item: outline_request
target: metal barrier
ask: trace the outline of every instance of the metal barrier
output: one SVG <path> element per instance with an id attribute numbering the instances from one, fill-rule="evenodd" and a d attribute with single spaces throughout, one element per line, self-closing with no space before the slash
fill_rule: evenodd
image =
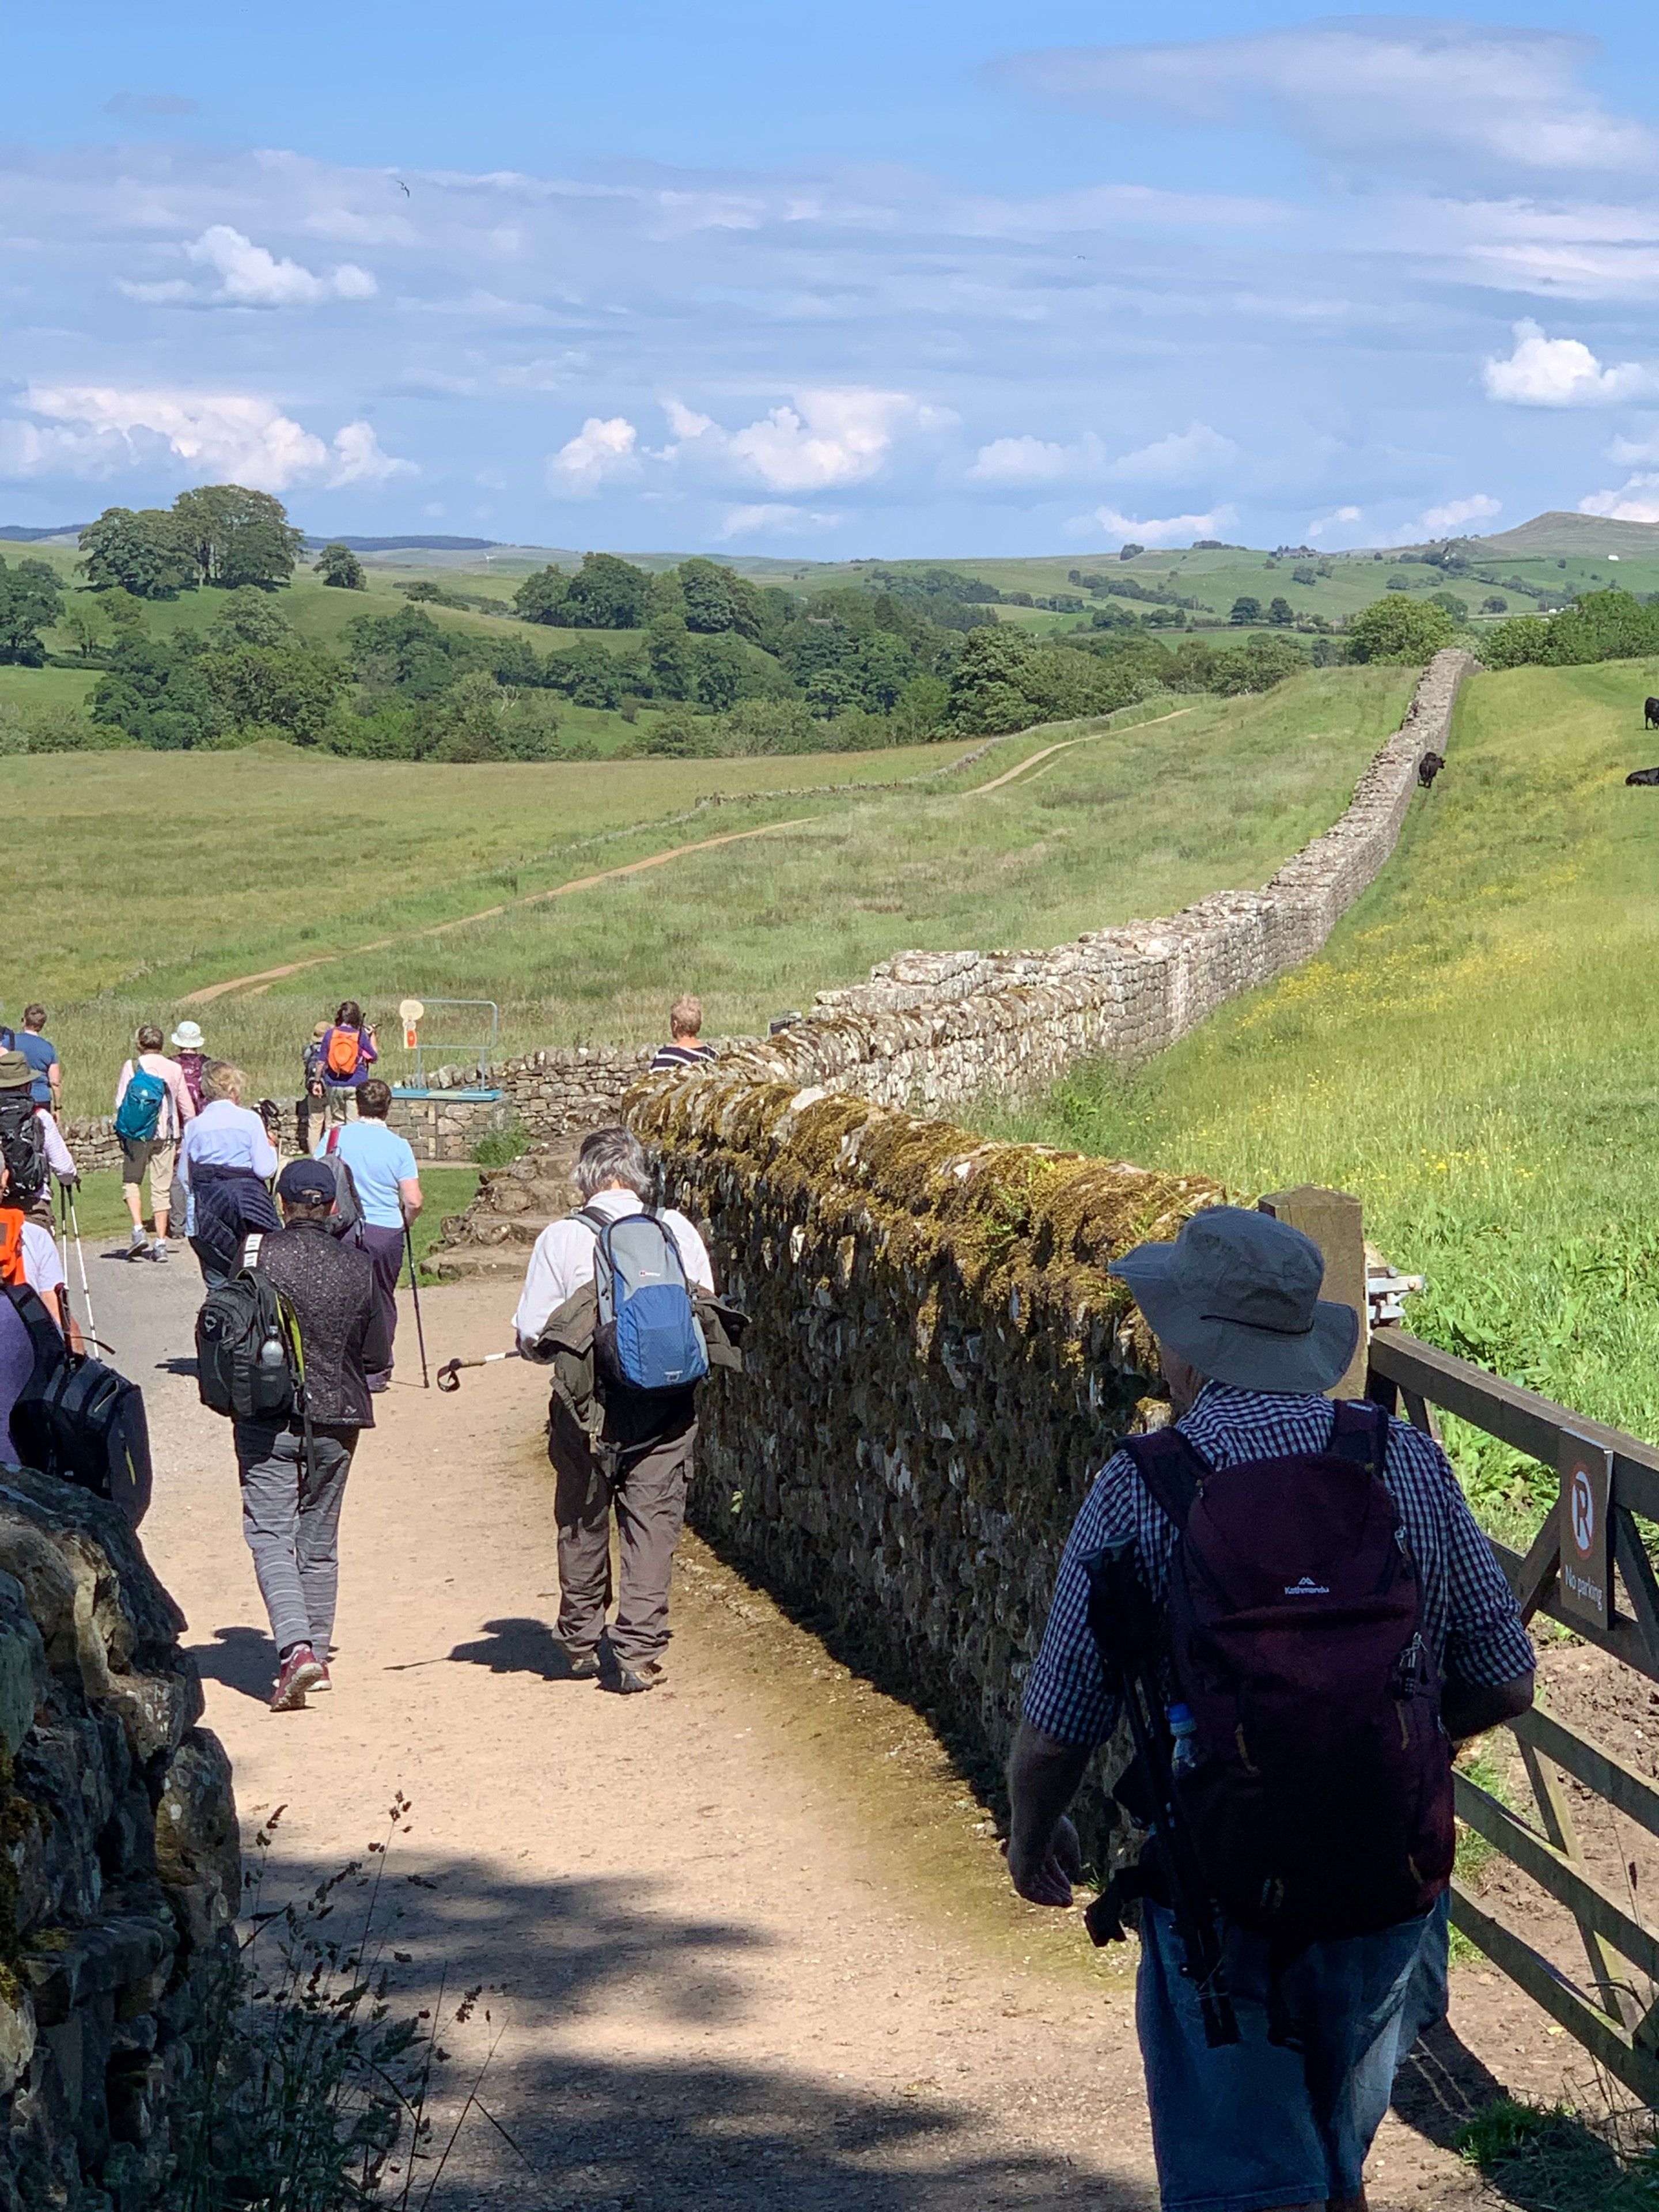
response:
<path id="1" fill-rule="evenodd" d="M 489 1066 L 497 1056 L 500 1029 L 499 1008 L 496 1002 L 474 999 L 434 998 L 422 1000 L 404 1000 L 404 1006 L 422 1009 L 417 1018 L 422 1022 L 434 1008 L 465 1008 L 487 1009 L 489 1016 L 489 1036 L 480 1038 L 432 1039 L 416 1031 L 414 1083 L 407 1087 L 413 1093 L 425 1089 L 427 1060 L 438 1066 L 448 1065 Z"/>
<path id="2" fill-rule="evenodd" d="M 1627 1769 L 1607 1747 L 1537 1710 L 1510 1723 L 1534 1796 L 1537 1826 L 1531 1825 L 1460 1771 L 1455 1778 L 1457 1815 L 1574 1917 L 1589 1968 L 1583 1988 L 1455 1881 L 1450 1903 L 1452 1923 L 1628 2088 L 1649 2105 L 1659 2106 L 1659 1940 L 1636 1913 L 1633 1898 L 1616 1899 L 1586 1869 L 1561 1776 L 1565 1773 L 1649 1833 L 1659 1838 L 1659 1787 Z M 1585 1449 L 1610 1473 L 1606 1516 L 1617 1577 L 1606 1576 L 1604 1627 L 1586 1618 L 1583 1601 L 1563 1605 L 1561 1502 L 1558 1499 L 1525 1556 L 1492 1545 L 1526 1619 L 1541 1612 L 1646 1678 L 1659 1683 L 1659 1584 L 1632 1513 L 1659 1523 L 1659 1451 L 1417 1340 L 1395 1326 L 1371 1334 L 1367 1393 L 1433 1435 L 1437 1407 L 1554 1468 Z"/>

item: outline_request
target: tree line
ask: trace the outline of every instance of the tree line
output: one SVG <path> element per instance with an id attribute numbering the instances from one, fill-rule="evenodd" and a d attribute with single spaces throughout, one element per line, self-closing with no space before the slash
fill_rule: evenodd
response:
<path id="1" fill-rule="evenodd" d="M 1040 638 L 996 617 L 1012 596 L 949 568 L 867 570 L 863 580 L 803 594 L 756 581 L 701 556 L 657 574 L 614 555 L 590 551 L 569 571 L 552 564 L 523 580 L 513 605 L 522 629 L 505 635 L 441 624 L 421 602 L 463 597 L 418 582 L 391 611 L 364 611 L 346 625 L 343 653 L 310 642 L 287 617 L 279 598 L 297 568 L 304 540 L 272 495 L 228 484 L 183 493 L 169 509 L 108 508 L 81 537 L 81 565 L 106 627 L 82 619 L 83 660 L 97 639 L 99 674 L 78 738 L 64 726 L 61 743 L 132 742 L 159 750 L 193 750 L 271 738 L 365 757 L 479 761 L 596 757 L 599 745 L 570 727 L 569 706 L 619 714 L 634 727 L 622 750 L 666 754 L 847 750 L 1016 730 L 1035 722 L 1102 714 L 1163 690 L 1261 691 L 1310 664 L 1292 638 L 1268 634 L 1224 644 L 1158 636 L 1133 621 Z M 44 660 L 40 630 L 70 620 L 61 580 L 45 562 L 0 562 L 0 657 Z M 1426 657 L 1451 627 L 1443 610 L 1398 599 L 1357 618 L 1344 642 L 1317 640 L 1314 659 Z M 161 631 L 144 619 L 145 603 L 199 592 L 205 620 Z M 315 562 L 325 585 L 359 592 L 366 581 L 357 556 L 336 542 Z M 532 641 L 538 627 L 575 634 L 548 651 Z M 0 750 L 19 749 L 0 726 Z"/>

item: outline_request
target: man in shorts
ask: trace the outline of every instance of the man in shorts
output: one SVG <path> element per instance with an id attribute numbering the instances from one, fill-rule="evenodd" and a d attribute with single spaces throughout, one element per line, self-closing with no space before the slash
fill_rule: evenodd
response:
<path id="1" fill-rule="evenodd" d="M 145 1024 L 136 1033 L 136 1055 L 123 1065 L 115 1102 L 116 1133 L 122 1146 L 122 1191 L 131 1218 L 128 1258 L 166 1261 L 172 1185 L 179 1136 L 196 1111 L 179 1065 L 163 1053 L 163 1031 L 155 1024 Z M 148 1239 L 143 1227 L 143 1188 L 148 1173 L 155 1237 Z M 127 1103 L 130 1091 L 135 1092 L 132 1105 Z"/>

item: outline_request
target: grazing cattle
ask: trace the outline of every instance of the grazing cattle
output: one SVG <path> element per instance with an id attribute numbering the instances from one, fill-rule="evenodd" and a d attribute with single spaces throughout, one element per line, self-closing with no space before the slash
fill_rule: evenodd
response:
<path id="1" fill-rule="evenodd" d="M 1626 780 L 1626 786 L 1659 786 L 1659 766 L 1634 771 L 1628 775 Z"/>
<path id="2" fill-rule="evenodd" d="M 1644 726 L 1650 729 L 1659 726 L 1659 697 L 1649 696 L 1644 702 Z"/>
<path id="3" fill-rule="evenodd" d="M 1443 757 L 1435 750 L 1430 750 L 1422 755 L 1418 766 L 1418 780 L 1420 786 L 1426 789 L 1431 787 L 1437 776 L 1445 766 Z"/>

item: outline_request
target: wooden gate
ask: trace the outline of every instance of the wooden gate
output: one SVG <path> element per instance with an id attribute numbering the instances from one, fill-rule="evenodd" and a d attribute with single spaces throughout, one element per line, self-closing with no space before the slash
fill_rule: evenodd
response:
<path id="1" fill-rule="evenodd" d="M 1585 1980 L 1577 1984 L 1455 1881 L 1450 1907 L 1453 1923 L 1636 2095 L 1659 2107 L 1659 1939 L 1636 1914 L 1631 1899 L 1616 1898 L 1588 1871 L 1577 1838 L 1562 1776 L 1570 1776 L 1651 1835 L 1659 1838 L 1659 1787 L 1630 1771 L 1603 1745 L 1535 1710 L 1510 1724 L 1534 1796 L 1534 1820 L 1524 1820 L 1461 1772 L 1455 1778 L 1458 1816 L 1574 1917 L 1589 1963 Z M 1616 1576 L 1607 1630 L 1559 1608 L 1560 1507 L 1558 1500 L 1525 1556 L 1492 1546 L 1527 1619 L 1542 1612 L 1646 1678 L 1659 1683 L 1659 1586 L 1632 1514 L 1659 1525 L 1659 1451 L 1417 1340 L 1395 1326 L 1371 1334 L 1367 1394 L 1435 1435 L 1437 1407 L 1554 1468 L 1570 1447 L 1583 1443 L 1611 1453 L 1611 1523 Z"/>

